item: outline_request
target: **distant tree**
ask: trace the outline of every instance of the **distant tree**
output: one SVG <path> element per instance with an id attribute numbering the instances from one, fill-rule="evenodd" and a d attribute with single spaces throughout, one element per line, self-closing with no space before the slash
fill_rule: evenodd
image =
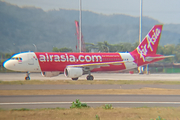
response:
<path id="1" fill-rule="evenodd" d="M 59 49 L 57 47 L 53 47 L 52 53 L 53 52 L 59 52 Z"/>
<path id="2" fill-rule="evenodd" d="M 180 62 L 180 44 L 176 45 L 174 52 L 175 56 L 175 61 L 173 62 Z"/>
<path id="3" fill-rule="evenodd" d="M 99 49 L 99 51 L 104 52 L 109 52 L 109 46 L 110 44 L 106 41 L 102 42 L 98 42 L 97 46 Z"/>
<path id="4" fill-rule="evenodd" d="M 74 51 L 70 48 L 65 47 L 61 48 L 58 49 L 57 47 L 53 47 L 53 50 L 51 51 L 56 52 L 72 52 Z"/>
<path id="5" fill-rule="evenodd" d="M 97 44 L 96 46 L 94 43 L 85 43 L 86 45 L 86 50 L 87 52 L 91 52 L 93 50 L 98 50 Z"/>
<path id="6" fill-rule="evenodd" d="M 64 47 L 62 48 L 61 49 L 60 47 L 59 52 L 72 52 L 74 51 L 70 48 Z"/>
<path id="7" fill-rule="evenodd" d="M 162 54 L 163 56 L 164 52 L 164 47 L 159 45 L 157 51 L 158 54 Z"/>
<path id="8" fill-rule="evenodd" d="M 175 46 L 173 44 L 169 44 L 164 46 L 165 51 L 164 55 L 168 55 L 173 54 L 174 49 L 175 51 Z"/>
<path id="9" fill-rule="evenodd" d="M 134 43 L 132 47 L 134 48 L 132 48 L 133 50 L 137 48 L 139 44 L 138 40 L 137 42 Z"/>
<path id="10" fill-rule="evenodd" d="M 5 59 L 10 58 L 12 55 L 12 53 L 5 53 Z"/>

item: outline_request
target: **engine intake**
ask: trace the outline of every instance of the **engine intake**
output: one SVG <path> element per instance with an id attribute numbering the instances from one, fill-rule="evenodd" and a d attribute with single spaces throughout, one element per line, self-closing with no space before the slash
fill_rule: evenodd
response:
<path id="1" fill-rule="evenodd" d="M 83 69 L 78 67 L 67 67 L 64 71 L 65 76 L 68 77 L 73 78 L 77 78 L 83 75 Z"/>

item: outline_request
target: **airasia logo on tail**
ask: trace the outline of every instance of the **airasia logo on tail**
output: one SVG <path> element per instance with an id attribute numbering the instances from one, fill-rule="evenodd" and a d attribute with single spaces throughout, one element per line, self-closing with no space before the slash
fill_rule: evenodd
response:
<path id="1" fill-rule="evenodd" d="M 155 33 L 153 29 L 152 32 L 154 33 L 150 38 L 149 34 L 146 36 L 148 44 L 147 48 L 150 48 L 151 51 L 153 51 L 153 49 L 152 45 L 154 45 L 157 39 L 160 35 L 161 31 L 159 28 L 156 28 Z"/>
<path id="2" fill-rule="evenodd" d="M 145 56 L 146 56 L 148 52 L 148 48 L 150 51 L 154 51 L 153 47 L 159 37 L 161 33 L 161 29 L 160 28 L 156 28 L 154 31 L 154 29 L 150 32 L 149 33 L 140 45 L 140 46 L 137 47 L 137 51 L 140 56 L 141 59 L 142 57 L 143 61 L 143 62 L 147 61 L 145 60 Z M 152 32 L 152 34 L 150 37 L 150 33 Z M 145 40 L 146 38 L 147 42 Z"/>

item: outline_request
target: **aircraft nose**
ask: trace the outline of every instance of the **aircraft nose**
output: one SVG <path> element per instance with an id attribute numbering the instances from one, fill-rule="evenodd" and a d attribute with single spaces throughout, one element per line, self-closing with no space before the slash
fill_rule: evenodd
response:
<path id="1" fill-rule="evenodd" d="M 3 65 L 6 69 L 10 69 L 12 65 L 11 65 L 9 60 L 8 60 L 4 62 Z"/>

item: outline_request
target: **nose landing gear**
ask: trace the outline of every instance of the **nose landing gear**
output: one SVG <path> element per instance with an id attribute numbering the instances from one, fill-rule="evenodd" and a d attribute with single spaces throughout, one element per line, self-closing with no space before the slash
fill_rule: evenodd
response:
<path id="1" fill-rule="evenodd" d="M 29 71 L 26 73 L 25 80 L 30 80 L 30 75 L 29 77 L 30 73 Z"/>

